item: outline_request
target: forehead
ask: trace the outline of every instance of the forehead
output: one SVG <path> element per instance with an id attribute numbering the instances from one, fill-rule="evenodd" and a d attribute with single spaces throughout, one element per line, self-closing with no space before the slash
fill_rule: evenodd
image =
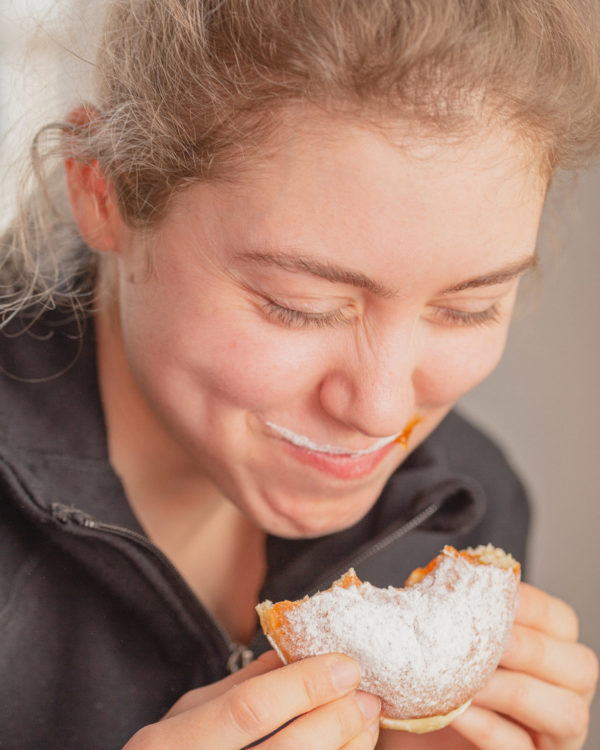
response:
<path id="1" fill-rule="evenodd" d="M 414 260 L 422 269 L 439 265 L 441 258 L 458 265 L 474 255 L 481 259 L 482 272 L 502 260 L 525 256 L 533 250 L 546 185 L 534 160 L 512 131 L 498 127 L 475 130 L 468 137 L 441 140 L 394 123 L 383 128 L 323 116 L 311 119 L 286 120 L 269 149 L 251 160 L 237 178 L 226 183 L 199 184 L 186 193 L 187 220 L 213 229 L 233 255 L 244 248 L 276 250 L 290 248 L 359 269 L 366 259 L 380 262 L 380 272 L 401 253 L 404 260 Z"/>
<path id="2" fill-rule="evenodd" d="M 540 173 L 538 160 L 512 130 L 488 123 L 478 129 L 475 123 L 468 136 L 439 138 L 424 128 L 395 121 L 380 126 L 321 115 L 313 118 L 285 120 L 273 145 L 263 158 L 252 162 L 250 168 L 242 174 L 238 184 L 242 191 L 246 185 L 252 190 L 260 183 L 265 190 L 264 203 L 283 202 L 284 197 L 298 197 L 304 190 L 309 200 L 310 193 L 335 187 L 337 192 L 330 194 L 329 206 L 354 197 L 357 189 L 361 190 L 361 201 L 402 199 L 425 183 L 431 187 L 421 195 L 422 200 L 438 198 L 436 188 L 484 189 L 486 194 L 502 199 L 502 187 L 507 186 L 507 194 L 516 188 L 525 192 L 545 192 L 545 181 Z M 449 192 L 447 198 L 450 203 L 453 196 Z"/>
<path id="3" fill-rule="evenodd" d="M 450 123 L 446 131 L 443 124 L 432 124 L 399 117 L 385 117 L 360 110 L 347 112 L 342 109 L 329 111 L 304 103 L 283 108 L 273 117 L 269 134 L 255 143 L 239 144 L 245 167 L 229 175 L 232 183 L 255 177 L 262 172 L 267 173 L 293 159 L 304 162 L 307 167 L 316 163 L 321 171 L 335 163 L 336 154 L 347 160 L 350 151 L 360 160 L 373 161 L 377 151 L 388 151 L 386 158 L 394 152 L 415 169 L 420 165 L 426 168 L 431 162 L 437 163 L 467 160 L 480 166 L 520 169 L 545 191 L 549 180 L 545 167 L 544 145 L 522 128 L 511 127 L 504 118 L 480 106 L 472 106 L 472 117 L 466 115 L 457 123 Z"/>

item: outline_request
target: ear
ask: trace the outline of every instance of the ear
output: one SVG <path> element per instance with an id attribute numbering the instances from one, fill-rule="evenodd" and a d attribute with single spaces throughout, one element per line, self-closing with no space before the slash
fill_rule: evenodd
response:
<path id="1" fill-rule="evenodd" d="M 127 229 L 120 215 L 114 197 L 114 191 L 104 176 L 97 160 L 87 163 L 68 157 L 64 163 L 71 210 L 80 232 L 87 244 L 94 249 L 105 252 L 114 252 L 119 250 L 119 239 Z M 77 125 L 88 124 L 93 118 L 93 111 L 82 107 L 70 113 L 68 120 Z"/>

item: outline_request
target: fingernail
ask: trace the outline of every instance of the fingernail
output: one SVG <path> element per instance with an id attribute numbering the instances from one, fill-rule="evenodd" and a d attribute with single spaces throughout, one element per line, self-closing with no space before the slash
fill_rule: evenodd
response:
<path id="1" fill-rule="evenodd" d="M 358 684 L 361 676 L 360 669 L 357 663 L 349 659 L 343 659 L 335 662 L 331 667 L 331 673 L 333 682 L 336 688 L 340 691 L 344 691 L 349 690 Z"/>
<path id="2" fill-rule="evenodd" d="M 356 695 L 356 699 L 359 705 L 365 719 L 368 720 L 372 719 L 379 714 L 381 706 L 380 699 L 369 693 L 357 691 Z"/>

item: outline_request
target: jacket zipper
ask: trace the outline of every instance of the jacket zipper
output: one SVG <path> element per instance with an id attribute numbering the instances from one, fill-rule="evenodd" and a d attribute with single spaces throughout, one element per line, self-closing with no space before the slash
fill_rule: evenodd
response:
<path id="1" fill-rule="evenodd" d="M 65 524 L 72 522 L 80 526 L 125 538 L 142 547 L 155 556 L 177 577 L 181 577 L 179 572 L 166 556 L 150 541 L 138 533 L 116 525 L 101 522 L 83 511 L 60 503 L 52 503 L 51 508 L 53 517 L 60 522 Z M 328 573 L 319 579 L 308 592 L 310 596 L 329 587 L 331 583 L 339 578 L 351 567 L 356 567 L 395 541 L 421 525 L 440 509 L 441 503 L 432 503 L 419 513 L 381 539 L 336 571 Z M 226 665 L 227 671 L 231 674 L 249 665 L 254 659 L 254 650 L 245 645 L 234 642 L 220 624 L 204 606 L 204 613 L 222 639 L 229 653 Z"/>
<path id="2" fill-rule="evenodd" d="M 359 555 L 350 560 L 336 571 L 320 578 L 309 591 L 307 595 L 311 596 L 321 591 L 330 587 L 332 582 L 338 580 L 341 576 L 345 574 L 350 567 L 357 567 L 386 547 L 411 531 L 420 526 L 431 517 L 437 513 L 442 504 L 438 502 L 434 502 L 424 508 L 423 510 L 403 524 L 395 529 L 365 550 Z"/>
<path id="3" fill-rule="evenodd" d="M 79 526 L 124 538 L 141 547 L 153 555 L 175 576 L 181 578 L 181 574 L 170 561 L 150 540 L 138 533 L 120 526 L 99 521 L 84 511 L 55 502 L 51 506 L 52 517 L 65 525 L 71 522 Z M 222 626 L 204 606 L 202 606 L 204 613 L 223 641 L 229 654 L 226 664 L 227 671 L 231 674 L 248 665 L 254 660 L 254 652 L 245 645 L 234 642 Z"/>

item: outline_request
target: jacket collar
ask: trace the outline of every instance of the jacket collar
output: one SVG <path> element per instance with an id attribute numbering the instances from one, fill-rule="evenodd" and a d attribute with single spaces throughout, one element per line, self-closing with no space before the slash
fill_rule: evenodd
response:
<path id="1" fill-rule="evenodd" d="M 75 319 L 57 311 L 46 311 L 41 315 L 18 318 L 0 332 L 0 419 L 3 448 L 13 466 L 26 475 L 27 483 L 38 489 L 35 494 L 41 505 L 49 508 L 55 503 L 76 507 L 100 520 L 142 532 L 141 528 L 125 498 L 121 483 L 109 464 L 105 426 L 96 371 L 96 348 L 93 322 L 90 318 Z"/>
<path id="2" fill-rule="evenodd" d="M 415 450 L 390 478 L 376 504 L 366 516 L 353 527 L 335 534 L 307 540 L 293 540 L 270 537 L 267 546 L 267 562 L 269 570 L 274 571 L 261 595 L 272 600 L 295 599 L 326 587 L 350 567 L 360 567 L 416 529 L 454 534 L 466 532 L 475 526 L 485 512 L 486 501 L 483 489 L 477 482 L 469 477 L 450 471 L 446 463 L 442 445 L 437 441 L 435 432 Z M 323 575 L 315 581 L 315 560 L 319 561 Z M 310 581 L 310 592 L 305 588 Z"/>

